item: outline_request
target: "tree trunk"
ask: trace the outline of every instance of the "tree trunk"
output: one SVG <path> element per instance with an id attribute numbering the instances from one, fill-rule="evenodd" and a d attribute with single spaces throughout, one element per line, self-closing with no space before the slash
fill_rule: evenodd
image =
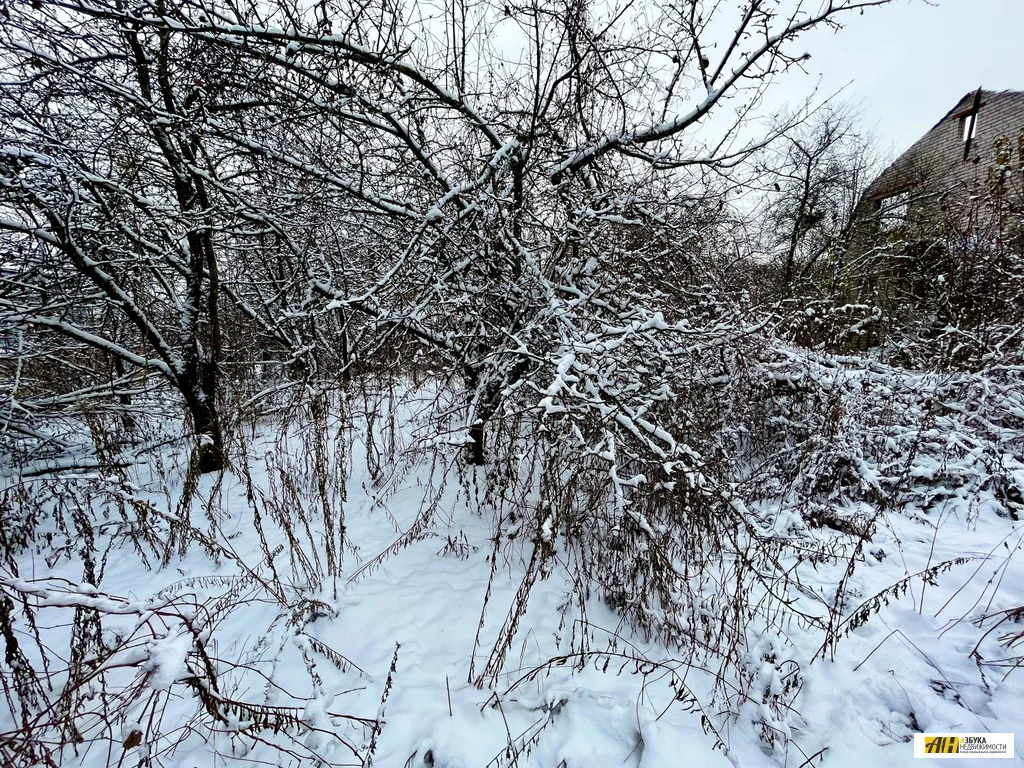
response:
<path id="1" fill-rule="evenodd" d="M 468 434 L 470 441 L 467 446 L 469 463 L 474 466 L 485 466 L 487 458 L 485 439 L 485 430 L 488 424 L 498 409 L 501 398 L 501 389 L 491 384 L 485 385 L 477 401 L 475 419 L 468 429 Z M 476 373 L 467 378 L 473 390 L 477 390 L 479 383 L 479 377 Z"/>
<path id="2" fill-rule="evenodd" d="M 195 382 L 187 403 L 198 442 L 193 454 L 194 463 L 200 474 L 223 470 L 226 464 L 223 449 L 223 439 L 217 406 L 216 389 L 217 365 L 211 362 L 200 362 Z"/>
<path id="3" fill-rule="evenodd" d="M 485 422 L 479 418 L 469 429 L 469 436 L 471 441 L 468 446 L 469 463 L 474 466 L 484 466 L 486 462 L 486 457 L 484 441 Z"/>
<path id="4" fill-rule="evenodd" d="M 122 424 L 127 431 L 133 431 L 135 427 L 135 422 L 130 412 L 130 408 L 132 404 L 132 397 L 126 392 L 122 391 L 117 394 L 119 402 L 125 408 L 119 412 Z M 115 375 L 119 380 L 123 380 L 126 376 L 126 370 L 124 362 L 121 358 L 115 355 L 110 355 Z"/>

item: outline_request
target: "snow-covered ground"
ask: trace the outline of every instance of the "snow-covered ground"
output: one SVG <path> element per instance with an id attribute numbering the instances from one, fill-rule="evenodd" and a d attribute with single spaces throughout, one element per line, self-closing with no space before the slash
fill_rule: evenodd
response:
<path id="1" fill-rule="evenodd" d="M 572 569 L 556 568 L 535 583 L 501 674 L 481 687 L 474 685 L 525 574 L 530 542 L 503 542 L 495 551 L 493 521 L 480 500 L 481 477 L 452 467 L 455 449 L 414 453 L 398 466 L 371 472 L 360 422 L 348 451 L 346 488 L 330 487 L 332 533 L 325 532 L 301 428 L 283 442 L 270 426 L 247 439 L 251 485 L 238 473 L 202 477 L 189 510 L 193 543 L 162 565 L 151 551 L 147 566 L 124 537 L 109 546 L 120 516 L 113 508 L 95 509 L 97 590 L 84 587 L 81 537 L 50 520 L 40 521 L 38 542 L 79 541 L 60 556 L 46 543 L 30 547 L 17 559 L 18 578 L 2 569 L 4 586 L 38 601 L 36 624 L 56 682 L 67 679 L 57 658 L 67 659 L 72 607 L 104 611 L 105 646 L 123 648 L 102 663 L 108 679 L 90 678 L 77 715 L 80 742 L 63 750 L 67 766 L 145 765 L 150 758 L 165 766 L 316 765 L 318 757 L 329 764 L 461 768 L 516 765 L 549 768 L 802 765 L 883 766 L 938 764 L 912 757 L 914 732 L 1015 732 L 1024 722 L 1022 672 L 985 663 L 1015 654 L 998 643 L 1012 622 L 986 635 L 998 612 L 1024 605 L 1024 524 L 995 514 L 977 499 L 952 496 L 924 511 L 912 507 L 886 511 L 856 556 L 857 566 L 845 581 L 849 559 L 787 561 L 802 586 L 793 613 L 819 616 L 844 582 L 847 621 L 866 605 L 867 621 L 840 627 L 834 646 L 812 623 L 791 618 L 776 632 L 750 638 L 738 665 L 782 705 L 773 708 L 736 688 L 723 712 L 713 669 L 683 651 L 636 634 L 595 594 L 587 601 L 586 624 L 574 604 Z M 171 534 L 182 489 L 168 448 L 163 472 L 152 459 L 138 466 L 107 498 L 146 500 L 164 513 L 145 522 L 162 540 Z M 20 615 L 14 624 L 29 662 L 39 667 L 32 629 Z M 336 541 L 343 509 L 344 543 L 334 575 L 327 563 L 328 541 Z M 768 504 L 758 514 L 781 532 L 791 521 Z M 17 728 L 18 707 L 0 709 L 0 730 Z M 929 578 L 914 576 L 948 561 L 962 560 Z M 764 722 L 776 728 L 771 749 L 763 736 Z M 106 720 L 88 717 L 108 700 Z M 207 652 L 212 669 L 195 649 L 197 637 Z M 216 542 L 207 549 L 195 542 L 204 534 Z M 311 587 L 310 570 L 322 574 L 322 584 Z M 840 538 L 841 534 L 823 527 L 815 535 Z M 876 509 L 843 509 L 871 518 Z M 290 517 L 292 540 L 277 515 Z"/>

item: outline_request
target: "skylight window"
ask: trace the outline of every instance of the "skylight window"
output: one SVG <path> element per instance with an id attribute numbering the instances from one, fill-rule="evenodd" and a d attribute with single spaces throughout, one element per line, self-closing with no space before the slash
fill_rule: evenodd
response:
<path id="1" fill-rule="evenodd" d="M 961 122 L 962 140 L 965 142 L 972 140 L 976 136 L 977 128 L 977 113 L 973 115 L 967 115 L 961 118 Z"/>

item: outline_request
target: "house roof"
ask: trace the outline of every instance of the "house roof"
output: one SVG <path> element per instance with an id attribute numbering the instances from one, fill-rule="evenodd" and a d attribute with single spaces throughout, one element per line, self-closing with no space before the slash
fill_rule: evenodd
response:
<path id="1" fill-rule="evenodd" d="M 979 91 L 969 91 L 957 102 L 955 106 L 940 119 L 936 124 L 932 126 L 932 130 L 938 127 L 954 115 L 958 114 L 966 108 L 968 108 L 970 103 Z M 982 101 L 986 99 L 988 94 L 995 93 L 990 91 L 988 93 L 980 88 Z M 1019 93 L 1017 92 L 1009 91 L 1008 93 Z M 1018 92 L 1023 95 L 1024 92 Z"/>
<path id="2" fill-rule="evenodd" d="M 964 162 L 964 148 L 960 118 L 965 117 L 972 108 L 975 97 L 980 93 L 979 132 L 976 138 L 972 137 L 971 155 L 977 158 L 991 148 L 991 143 L 1001 132 L 1024 131 L 1024 91 L 1011 90 L 997 91 L 980 89 L 964 94 L 940 120 L 878 176 L 865 192 L 865 200 L 885 198 L 922 185 L 928 177 L 943 179 L 957 175 L 957 166 Z"/>

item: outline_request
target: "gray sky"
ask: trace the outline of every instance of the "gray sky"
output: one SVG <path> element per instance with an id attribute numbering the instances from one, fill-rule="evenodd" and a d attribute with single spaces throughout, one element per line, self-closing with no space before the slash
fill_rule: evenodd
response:
<path id="1" fill-rule="evenodd" d="M 868 10 L 862 15 L 844 17 L 844 28 L 837 33 L 817 30 L 802 41 L 813 56 L 807 65 L 808 75 L 789 76 L 777 85 L 794 101 L 809 94 L 820 79 L 819 96 L 847 86 L 843 95 L 861 106 L 864 127 L 876 130 L 882 149 L 900 153 L 948 112 L 962 95 L 978 88 L 1024 90 L 1024 0 L 898 0 L 890 5 Z"/>

